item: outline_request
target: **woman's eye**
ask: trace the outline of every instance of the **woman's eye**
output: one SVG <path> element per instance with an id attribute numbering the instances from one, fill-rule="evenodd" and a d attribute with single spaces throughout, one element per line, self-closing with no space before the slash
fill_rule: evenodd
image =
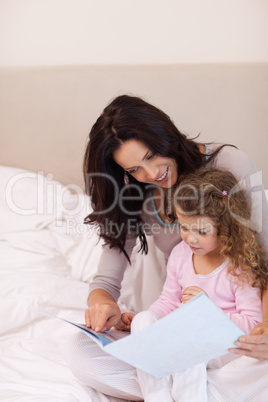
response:
<path id="1" fill-rule="evenodd" d="M 154 158 L 156 155 L 156 153 L 151 153 L 153 154 L 149 155 L 147 159 L 149 160 Z"/>
<path id="2" fill-rule="evenodd" d="M 128 173 L 132 174 L 136 172 L 137 170 L 137 168 L 134 169 L 126 171 L 128 172 L 126 173 Z"/>
<path id="3" fill-rule="evenodd" d="M 182 226 L 180 226 L 180 230 L 186 232 L 188 229 L 186 227 Z"/>
<path id="4" fill-rule="evenodd" d="M 199 235 L 203 236 L 207 234 L 207 233 L 203 231 L 199 231 L 199 233 L 198 231 Z"/>

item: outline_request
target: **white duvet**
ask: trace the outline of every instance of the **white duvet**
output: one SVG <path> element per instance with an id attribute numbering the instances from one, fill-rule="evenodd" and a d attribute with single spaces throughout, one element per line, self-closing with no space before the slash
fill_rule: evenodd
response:
<path id="1" fill-rule="evenodd" d="M 82 222 L 89 209 L 87 199 L 77 187 L 73 185 L 72 192 L 58 183 L 40 175 L 13 168 L 0 167 L 0 302 L 0 401 L 70 401 L 119 402 L 118 398 L 108 397 L 80 384 L 68 369 L 64 359 L 64 350 L 67 340 L 77 329 L 61 321 L 33 313 L 31 309 L 40 310 L 75 322 L 84 322 L 84 313 L 88 291 L 88 283 L 96 269 L 102 246 L 94 230 L 86 230 Z M 134 251 L 134 261 L 132 266 L 128 268 L 124 279 L 121 301 L 122 309 L 126 308 L 135 311 L 145 308 L 159 295 L 164 279 L 163 273 L 164 256 L 151 246 L 150 254 L 146 257 Z M 154 275 L 154 288 L 150 279 L 152 271 L 157 271 L 158 275 Z"/>

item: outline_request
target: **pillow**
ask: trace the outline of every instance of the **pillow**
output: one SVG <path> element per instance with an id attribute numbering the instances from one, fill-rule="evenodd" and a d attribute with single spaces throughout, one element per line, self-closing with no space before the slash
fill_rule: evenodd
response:
<path id="1" fill-rule="evenodd" d="M 12 167 L 0 166 L 0 234 L 42 229 L 51 223 L 56 222 L 60 227 L 67 214 L 77 213 L 77 199 L 69 188 L 54 180 L 51 174 L 44 176 L 40 173 L 36 173 Z M 75 190 L 77 194 L 84 192 L 76 185 Z"/>

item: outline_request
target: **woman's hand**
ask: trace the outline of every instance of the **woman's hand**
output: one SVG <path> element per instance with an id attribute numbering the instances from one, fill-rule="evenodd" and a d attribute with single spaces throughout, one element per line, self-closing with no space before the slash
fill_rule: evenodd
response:
<path id="1" fill-rule="evenodd" d="M 118 306 L 114 300 L 105 290 L 97 289 L 91 293 L 88 299 L 88 303 L 89 307 L 85 312 L 85 322 L 87 327 L 90 327 L 97 332 L 102 332 L 108 330 L 115 325 L 119 321 L 121 316 L 121 312 Z"/>
<path id="2" fill-rule="evenodd" d="M 130 312 L 124 312 L 126 313 L 122 313 L 121 318 L 118 322 L 114 327 L 116 330 L 123 331 L 130 331 L 131 323 L 132 321 L 135 316 L 136 315 Z"/>
<path id="3" fill-rule="evenodd" d="M 182 297 L 181 302 L 184 303 L 188 302 L 190 300 L 194 297 L 201 293 L 205 293 L 207 295 L 200 287 L 195 286 L 191 286 L 184 289 L 184 291 L 182 293 Z"/>
<path id="4" fill-rule="evenodd" d="M 240 337 L 238 341 L 234 343 L 239 349 L 231 349 L 229 350 L 231 353 L 243 355 L 255 358 L 259 360 L 264 360 L 268 358 L 268 321 L 259 324 L 254 327 L 250 335 Z"/>

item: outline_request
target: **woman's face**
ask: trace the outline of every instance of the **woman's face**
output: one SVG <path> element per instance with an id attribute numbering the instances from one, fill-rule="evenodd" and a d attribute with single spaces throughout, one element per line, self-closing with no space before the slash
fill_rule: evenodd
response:
<path id="1" fill-rule="evenodd" d="M 177 182 L 177 165 L 175 160 L 170 158 L 153 153 L 144 143 L 133 139 L 123 143 L 119 149 L 114 152 L 113 157 L 115 162 L 134 177 L 137 181 L 145 183 L 157 185 L 163 188 L 169 188 Z"/>

